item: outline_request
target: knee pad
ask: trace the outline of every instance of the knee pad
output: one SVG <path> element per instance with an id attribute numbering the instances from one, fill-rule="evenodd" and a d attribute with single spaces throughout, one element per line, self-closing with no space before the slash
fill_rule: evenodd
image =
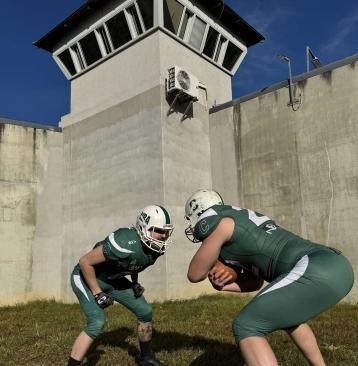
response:
<path id="1" fill-rule="evenodd" d="M 242 313 L 235 318 L 232 323 L 232 328 L 235 339 L 237 343 L 243 339 L 252 336 L 258 336 L 263 337 L 267 334 L 260 326 L 259 321 L 258 321 L 247 314 Z"/>
<path id="2" fill-rule="evenodd" d="M 88 319 L 87 320 L 87 325 L 84 331 L 90 338 L 95 339 L 99 336 L 105 323 L 105 316 L 101 317 L 103 316 L 99 317 L 97 317 L 99 316 Z"/>
<path id="3" fill-rule="evenodd" d="M 137 317 L 140 322 L 151 322 L 152 320 L 152 307 L 150 304 L 146 303 L 147 304 L 141 304 L 141 306 L 137 307 L 136 311 L 135 312 Z"/>

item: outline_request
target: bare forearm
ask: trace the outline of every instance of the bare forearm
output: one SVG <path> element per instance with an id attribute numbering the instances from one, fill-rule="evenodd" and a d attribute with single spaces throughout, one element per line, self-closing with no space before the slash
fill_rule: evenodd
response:
<path id="1" fill-rule="evenodd" d="M 254 278 L 247 278 L 243 281 L 242 279 L 235 282 L 230 283 L 223 286 L 218 286 L 214 284 L 216 283 L 211 282 L 214 288 L 219 291 L 238 292 L 251 292 L 259 290 L 262 287 L 263 281 L 262 279 L 256 277 Z"/>
<path id="2" fill-rule="evenodd" d="M 228 284 L 224 286 L 223 287 L 221 290 L 222 291 L 237 292 L 241 292 L 241 289 L 239 285 L 235 282 Z"/>
<path id="3" fill-rule="evenodd" d="M 91 265 L 84 261 L 80 261 L 80 265 L 81 271 L 85 279 L 87 284 L 91 290 L 93 294 L 96 294 L 102 291 L 102 290 L 99 286 L 96 276 L 94 267 Z"/>

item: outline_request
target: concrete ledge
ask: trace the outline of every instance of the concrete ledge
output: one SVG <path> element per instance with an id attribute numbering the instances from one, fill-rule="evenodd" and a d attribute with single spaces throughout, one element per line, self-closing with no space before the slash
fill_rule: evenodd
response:
<path id="1" fill-rule="evenodd" d="M 59 127 L 47 125 L 43 125 L 41 124 L 23 121 L 20 121 L 6 118 L 0 117 L 0 124 L 10 124 L 33 128 L 39 129 L 50 130 L 56 132 L 62 132 L 62 129 Z"/>
<path id="2" fill-rule="evenodd" d="M 236 104 L 244 102 L 257 97 L 271 92 L 282 88 L 288 86 L 288 79 L 280 82 L 251 93 L 228 102 L 215 107 L 211 108 L 209 112 L 211 114 L 220 111 L 220 110 L 234 106 Z M 346 58 L 326 65 L 308 72 L 293 77 L 293 84 L 303 80 L 319 75 L 337 68 L 348 65 L 348 64 L 352 64 L 358 61 L 358 54 L 356 54 Z"/>

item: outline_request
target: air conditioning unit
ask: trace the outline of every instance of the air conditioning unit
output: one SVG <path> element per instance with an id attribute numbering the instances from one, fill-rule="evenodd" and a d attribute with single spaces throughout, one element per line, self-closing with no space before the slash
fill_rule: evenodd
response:
<path id="1" fill-rule="evenodd" d="M 183 69 L 177 66 L 173 66 L 168 69 L 167 89 L 167 93 L 180 93 L 184 96 L 188 96 L 197 99 L 198 97 L 198 87 L 199 83 L 198 79 Z"/>

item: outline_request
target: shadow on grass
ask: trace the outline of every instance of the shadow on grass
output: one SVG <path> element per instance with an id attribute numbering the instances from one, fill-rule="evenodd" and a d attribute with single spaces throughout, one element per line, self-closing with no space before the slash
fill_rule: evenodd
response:
<path id="1" fill-rule="evenodd" d="M 222 365 L 224 361 L 226 366 L 243 366 L 244 362 L 240 354 L 239 350 L 235 345 L 228 343 L 224 343 L 208 338 L 197 336 L 190 336 L 175 332 L 162 332 L 154 331 L 153 338 L 153 347 L 156 352 L 164 351 L 169 352 L 179 351 L 182 349 L 187 349 L 202 350 L 203 353 L 198 357 L 187 364 L 193 366 L 217 366 Z M 139 354 L 138 348 L 127 342 L 126 338 L 133 335 L 133 330 L 126 327 L 121 327 L 113 331 L 104 333 L 94 342 L 88 355 L 87 361 L 82 365 L 87 366 L 92 366 L 96 365 L 104 351 L 100 351 L 96 350 L 97 346 L 101 345 L 121 348 L 127 350 L 128 354 L 135 359 Z"/>
<path id="2" fill-rule="evenodd" d="M 133 329 L 125 327 L 120 327 L 113 331 L 105 332 L 98 337 L 93 344 L 90 349 L 87 355 L 87 361 L 83 363 L 83 366 L 93 366 L 97 364 L 101 357 L 101 355 L 105 353 L 103 350 L 97 350 L 97 347 L 101 345 L 114 347 L 118 347 L 126 350 L 133 357 L 138 354 L 138 349 L 132 345 L 128 343 L 127 338 L 133 334 Z"/>

